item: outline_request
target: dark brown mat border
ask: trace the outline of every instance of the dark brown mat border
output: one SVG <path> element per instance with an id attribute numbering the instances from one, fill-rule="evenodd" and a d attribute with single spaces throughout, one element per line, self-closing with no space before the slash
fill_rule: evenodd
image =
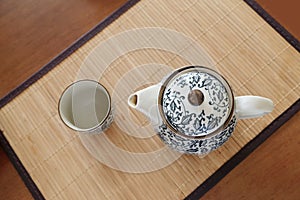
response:
<path id="1" fill-rule="evenodd" d="M 254 10 L 273 28 L 292 46 L 299 52 L 300 52 L 300 42 L 291 34 L 281 25 L 270 15 L 254 0 L 243 0 Z"/>
<path id="2" fill-rule="evenodd" d="M 25 184 L 31 193 L 31 195 L 35 198 L 33 199 L 38 199 L 40 200 L 45 199 L 34 182 L 29 174 L 14 151 L 5 137 L 2 131 L 0 129 L 0 142 L 2 147 L 4 151 L 7 155 L 13 165 L 22 179 Z"/>
<path id="3" fill-rule="evenodd" d="M 141 0 L 129 0 L 122 6 L 112 14 L 106 18 L 88 32 L 60 53 L 48 63 L 44 66 L 36 73 L 34 74 L 28 79 L 13 90 L 0 100 L 0 109 L 5 105 L 8 103 L 27 88 L 38 80 L 45 75 L 56 66 L 78 49 L 82 46 L 88 41 L 114 21 L 134 5 Z"/>
<path id="4" fill-rule="evenodd" d="M 251 141 L 247 144 L 236 154 L 221 167 L 189 195 L 185 198 L 188 200 L 193 199 L 198 199 L 200 198 L 220 181 L 224 177 L 232 170 L 249 155 L 260 145 L 266 140 L 278 129 L 286 122 L 295 114 L 300 110 L 300 98 L 294 104 L 278 117 L 259 134 Z"/>
<path id="5" fill-rule="evenodd" d="M 296 102 L 270 124 L 259 134 L 251 141 L 246 145 L 235 155 L 229 160 L 212 175 L 189 195 L 185 198 L 188 200 L 193 199 L 199 199 L 214 186 L 233 169 L 261 144 L 267 139 L 278 129 L 286 122 L 295 114 L 300 110 L 300 98 Z M 300 42 L 294 37 L 269 14 L 254 0 L 243 0 L 254 10 L 270 25 L 288 42 L 300 53 Z"/>
<path id="6" fill-rule="evenodd" d="M 7 95 L 4 98 L 0 99 L 0 109 L 7 104 L 31 85 L 48 73 L 52 69 L 60 63 L 83 45 L 98 33 L 100 32 L 124 13 L 140 0 L 130 0 L 117 10 L 111 15 L 102 21 L 88 32 L 76 41 L 69 47 L 63 51 L 56 57 L 43 67 L 36 73 Z M 0 130 L 0 144 L 3 149 L 7 155 L 13 165 L 21 177 L 23 181 L 29 190 L 34 199 L 41 200 L 45 199 L 20 160 L 5 137 L 2 130 Z"/>
<path id="7" fill-rule="evenodd" d="M 277 118 L 257 136 L 250 142 L 246 145 L 234 156 L 229 160 L 211 176 L 202 184 L 191 193 L 186 199 L 199 199 L 210 189 L 215 185 L 235 167 L 269 137 L 281 126 L 300 110 L 300 100 L 298 99 L 293 105 Z M 68 48 L 47 64 L 35 74 L 6 96 L 0 100 L 0 109 L 32 84 L 34 83 L 79 48 L 125 12 L 140 0 L 130 0 L 110 16 L 101 22 L 85 35 L 75 42 Z M 36 199 L 45 199 L 39 190 L 14 151 L 5 137 L 2 131 L 0 131 L 0 141 L 1 145 L 28 188 L 32 195 Z M 300 42 L 294 37 L 262 8 L 255 0 L 243 0 L 252 8 L 266 21 L 284 38 L 296 49 L 300 52 Z"/>

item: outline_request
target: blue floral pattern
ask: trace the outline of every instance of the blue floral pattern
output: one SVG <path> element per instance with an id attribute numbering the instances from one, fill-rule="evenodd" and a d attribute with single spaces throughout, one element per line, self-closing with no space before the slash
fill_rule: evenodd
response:
<path id="1" fill-rule="evenodd" d="M 110 126 L 113 121 L 113 115 L 111 110 L 107 118 L 103 123 L 101 126 L 101 131 L 103 132 L 107 130 Z"/>
<path id="2" fill-rule="evenodd" d="M 209 73 L 196 71 L 191 71 L 176 78 L 167 85 L 163 95 L 162 106 L 167 121 L 176 131 L 189 136 L 205 136 L 217 130 L 227 119 L 230 112 L 229 97 L 228 93 L 224 85 L 215 77 Z M 204 97 L 204 100 L 202 104 L 198 106 L 191 105 L 187 98 L 188 93 L 193 90 L 200 90 Z"/>
<path id="3" fill-rule="evenodd" d="M 184 153 L 203 155 L 208 153 L 216 149 L 222 145 L 228 140 L 232 133 L 236 125 L 237 120 L 235 116 L 233 116 L 226 128 L 222 131 L 211 137 L 200 139 L 194 138 L 196 139 L 187 138 L 183 136 L 176 134 L 169 130 L 166 124 L 163 124 L 158 127 L 158 132 L 160 137 L 164 142 L 166 144 L 177 151 Z"/>

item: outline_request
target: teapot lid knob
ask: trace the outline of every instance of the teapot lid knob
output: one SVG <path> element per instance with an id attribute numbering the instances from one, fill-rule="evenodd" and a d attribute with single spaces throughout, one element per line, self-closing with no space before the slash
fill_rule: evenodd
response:
<path id="1" fill-rule="evenodd" d="M 192 105 L 197 106 L 201 105 L 202 104 L 204 100 L 204 96 L 202 92 L 198 89 L 195 89 L 191 90 L 188 94 L 188 100 Z"/>

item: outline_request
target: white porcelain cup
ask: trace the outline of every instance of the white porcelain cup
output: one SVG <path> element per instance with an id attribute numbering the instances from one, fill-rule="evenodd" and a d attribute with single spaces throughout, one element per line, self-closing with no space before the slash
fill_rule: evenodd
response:
<path id="1" fill-rule="evenodd" d="M 111 101 L 110 95 L 105 87 L 99 83 L 95 81 L 91 80 L 80 80 L 69 85 L 62 94 L 59 101 L 58 110 L 62 121 L 70 128 L 77 131 L 87 133 L 100 133 L 104 131 L 109 127 L 113 120 Z"/>

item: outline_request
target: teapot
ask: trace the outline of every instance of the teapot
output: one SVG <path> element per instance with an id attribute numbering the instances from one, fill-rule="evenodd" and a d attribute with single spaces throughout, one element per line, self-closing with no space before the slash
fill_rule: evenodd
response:
<path id="1" fill-rule="evenodd" d="M 150 118 L 154 129 L 165 144 L 178 152 L 192 154 L 205 155 L 218 148 L 226 142 L 231 136 L 239 119 L 259 117 L 271 112 L 274 106 L 272 100 L 258 96 L 242 96 L 234 97 L 232 89 L 226 80 L 217 72 L 209 68 L 201 66 L 185 66 L 172 72 L 159 83 L 136 92 L 128 97 L 128 106 L 139 111 Z"/>

